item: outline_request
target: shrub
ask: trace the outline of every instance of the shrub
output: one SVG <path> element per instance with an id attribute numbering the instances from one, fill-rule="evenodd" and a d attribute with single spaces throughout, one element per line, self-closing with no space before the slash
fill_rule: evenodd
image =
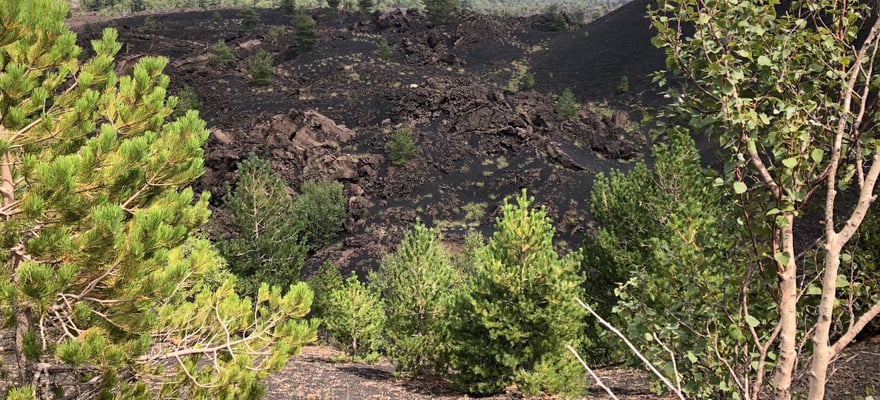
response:
<path id="1" fill-rule="evenodd" d="M 556 104 L 556 110 L 558 114 L 566 118 L 573 118 L 577 116 L 578 112 L 579 106 L 575 97 L 571 89 L 567 88 L 561 95 L 557 97 Z"/>
<path id="2" fill-rule="evenodd" d="M 728 372 L 729 367 L 746 372 L 756 354 L 747 350 L 753 343 L 744 336 L 751 325 L 758 327 L 767 316 L 755 310 L 771 313 L 773 301 L 762 287 L 775 281 L 775 276 L 747 275 L 750 262 L 747 246 L 742 246 L 736 219 L 728 217 L 734 210 L 721 187 L 714 186 L 701 168 L 699 156 L 692 140 L 684 133 L 673 133 L 666 143 L 654 147 L 655 166 L 652 172 L 642 162 L 626 174 L 618 172 L 597 176 L 591 199 L 591 211 L 600 226 L 597 236 L 588 247 L 587 263 L 597 277 L 588 286 L 598 294 L 601 286 L 614 287 L 618 300 L 614 307 L 618 324 L 650 359 L 661 360 L 660 370 L 672 371 L 674 361 L 682 378 L 684 392 L 690 398 L 730 398 L 735 395 L 736 381 Z M 744 284 L 751 297 L 750 318 L 742 318 L 740 291 Z M 666 349 L 652 339 L 651 334 L 676 347 L 675 360 L 671 360 Z M 608 313 L 611 307 L 608 301 L 602 301 L 606 306 L 603 312 Z"/>
<path id="3" fill-rule="evenodd" d="M 438 229 L 431 230 L 418 222 L 407 234 L 395 252 L 383 260 L 377 273 L 371 275 L 371 282 L 382 294 L 385 301 L 386 317 L 385 334 L 388 356 L 396 362 L 397 373 L 416 375 L 443 370 L 434 368 L 439 364 L 439 357 L 447 343 L 444 333 L 447 325 L 451 294 L 455 285 L 459 280 L 446 250 L 441 243 L 442 238 Z"/>
<path id="4" fill-rule="evenodd" d="M 560 31 L 558 32 L 566 31 L 570 28 L 567 20 L 562 12 L 558 12 L 553 14 L 551 24 L 551 28 L 555 31 Z"/>
<path id="5" fill-rule="evenodd" d="M 282 14 L 289 18 L 294 17 L 298 12 L 298 8 L 296 0 L 279 0 L 279 8 Z"/>
<path id="6" fill-rule="evenodd" d="M 250 80 L 251 84 L 258 86 L 270 86 L 273 82 L 273 71 L 272 56 L 262 49 L 258 49 L 254 55 L 251 65 L 250 70 L 251 79 Z"/>
<path id="7" fill-rule="evenodd" d="M 284 26 L 272 26 L 266 35 L 265 40 L 266 41 L 273 44 L 277 44 L 278 40 L 287 32 Z"/>
<path id="8" fill-rule="evenodd" d="M 366 14 L 371 12 L 371 11 L 375 4 L 373 0 L 357 0 L 358 8 L 359 8 L 361 12 Z"/>
<path id="9" fill-rule="evenodd" d="M 234 60 L 234 56 L 230 47 L 221 39 L 216 44 L 211 47 L 209 58 L 209 65 L 216 67 L 221 67 L 233 61 Z"/>
<path id="10" fill-rule="evenodd" d="M 229 211 L 229 223 L 235 232 L 233 238 L 219 242 L 218 247 L 229 263 L 229 269 L 240 278 L 237 286 L 239 293 L 255 295 L 261 281 L 285 287 L 299 280 L 300 272 L 307 249 L 300 239 L 299 219 L 293 214 L 293 203 L 286 191 L 286 186 L 281 177 L 272 171 L 269 162 L 252 155 L 240 163 L 236 172 L 237 181 L 234 189 L 227 187 L 227 193 L 224 199 L 226 207 Z"/>
<path id="11" fill-rule="evenodd" d="M 344 282 L 337 265 L 329 261 L 325 261 L 320 267 L 316 275 L 310 278 L 307 283 L 314 293 L 314 298 L 311 309 L 310 316 L 323 319 L 329 316 L 332 307 L 331 302 L 331 293 L 336 290 L 343 288 Z"/>
<path id="12" fill-rule="evenodd" d="M 309 15 L 303 11 L 297 13 L 293 19 L 293 24 L 296 29 L 294 50 L 294 54 L 300 54 L 312 50 L 318 41 L 316 30 L 317 25 L 314 19 Z"/>
<path id="13" fill-rule="evenodd" d="M 197 94 L 191 86 L 185 85 L 177 94 L 178 101 L 173 114 L 172 117 L 179 117 L 184 115 L 188 110 L 198 110 L 201 105 Z"/>
<path id="14" fill-rule="evenodd" d="M 305 182 L 301 188 L 302 193 L 294 199 L 293 210 L 293 216 L 299 223 L 302 230 L 302 234 L 311 249 L 318 249 L 324 246 L 334 239 L 338 232 L 342 230 L 347 215 L 345 198 L 343 194 L 343 184 L 333 181 L 319 181 L 315 182 Z"/>
<path id="15" fill-rule="evenodd" d="M 351 360 L 364 359 L 374 359 L 381 343 L 381 334 L 385 321 L 384 306 L 379 294 L 371 290 L 358 280 L 353 272 L 341 288 L 332 291 L 330 295 L 329 312 L 325 317 L 325 326 L 337 346 L 346 352 Z"/>
<path id="16" fill-rule="evenodd" d="M 536 84 L 536 80 L 534 74 L 530 73 L 526 73 L 520 80 L 520 87 L 525 90 L 529 90 L 534 88 Z"/>
<path id="17" fill-rule="evenodd" d="M 629 81 L 628 76 L 624 75 L 620 77 L 620 80 L 617 89 L 618 93 L 627 93 L 629 90 Z"/>
<path id="18" fill-rule="evenodd" d="M 224 19 L 222 15 L 219 11 L 214 11 L 212 14 L 212 21 L 216 23 L 219 23 L 224 21 Z"/>
<path id="19" fill-rule="evenodd" d="M 386 150 L 393 165 L 400 166 L 405 165 L 417 152 L 416 146 L 412 134 L 407 130 L 402 128 L 395 131 L 391 140 L 385 146 Z"/>
<path id="20" fill-rule="evenodd" d="M 513 205 L 505 201 L 502 209 L 503 215 L 496 223 L 496 230 L 488 244 L 476 253 L 476 273 L 456 297 L 454 312 L 450 319 L 451 340 L 449 358 L 453 381 L 470 393 L 491 394 L 515 383 L 526 393 L 537 393 L 546 391 L 568 395 L 582 395 L 586 384 L 581 367 L 565 350 L 566 343 L 578 348 L 584 312 L 573 299 L 583 297 L 582 285 L 585 279 L 578 273 L 580 257 L 579 251 L 560 258 L 553 247 L 554 230 L 544 209 L 530 209 L 533 202 L 524 192 Z"/>
<path id="21" fill-rule="evenodd" d="M 159 22 L 156 16 L 150 15 L 145 18 L 142 27 L 141 25 L 141 30 L 146 32 L 158 30 L 159 26 Z"/>
<path id="22" fill-rule="evenodd" d="M 392 53 L 391 48 L 386 38 L 383 37 L 379 40 L 378 45 L 376 52 L 376 56 L 384 60 L 390 60 Z"/>
<path id="23" fill-rule="evenodd" d="M 483 235 L 477 231 L 470 231 L 465 235 L 463 250 L 453 258 L 453 265 L 459 276 L 463 281 L 470 279 L 474 274 L 476 270 L 477 256 L 478 251 L 485 245 Z"/>
<path id="24" fill-rule="evenodd" d="M 259 26 L 260 20 L 259 14 L 252 8 L 246 8 L 238 14 L 238 18 L 241 20 L 240 23 L 241 30 L 245 32 L 252 32 Z"/>
<path id="25" fill-rule="evenodd" d="M 329 8 L 333 10 L 338 10 L 341 0 L 326 0 L 328 7 Z"/>

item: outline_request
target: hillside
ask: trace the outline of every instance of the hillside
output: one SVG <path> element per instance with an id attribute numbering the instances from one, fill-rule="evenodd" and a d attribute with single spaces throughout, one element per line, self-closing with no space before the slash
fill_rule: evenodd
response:
<path id="1" fill-rule="evenodd" d="M 144 55 L 163 55 L 171 59 L 167 72 L 171 77 L 173 94 L 186 85 L 193 87 L 201 103 L 201 112 L 213 133 L 206 150 L 207 173 L 195 186 L 211 192 L 215 207 L 214 231 L 222 236 L 224 183 L 231 181 L 237 162 L 252 153 L 268 158 L 295 191 L 305 180 L 332 179 L 345 184 L 350 214 L 341 243 L 316 253 L 306 265 L 313 267 L 328 259 L 358 271 L 370 269 L 416 219 L 443 228 L 449 241 L 457 242 L 468 229 L 489 230 L 503 199 L 528 187 L 557 223 L 558 236 L 573 249 L 585 235 L 589 190 L 594 173 L 624 167 L 642 156 L 645 140 L 626 109 L 598 103 L 621 104 L 652 96 L 646 79 L 637 78 L 635 71 L 650 71 L 657 58 L 645 58 L 639 53 L 619 53 L 613 64 L 635 66 L 617 71 L 632 75 L 629 92 L 614 96 L 599 96 L 607 85 L 582 79 L 575 65 L 588 65 L 602 81 L 620 81 L 595 60 L 593 40 L 606 34 L 552 31 L 550 16 L 502 18 L 466 12 L 453 24 L 433 27 L 419 10 L 403 10 L 366 16 L 314 9 L 319 41 L 314 50 L 294 57 L 287 52 L 295 33 L 287 18 L 275 10 L 260 10 L 260 25 L 251 33 L 241 31 L 236 9 L 130 17 L 109 23 L 119 30 L 123 47 L 120 71 Z M 383 148 L 394 130 L 402 127 L 414 132 L 419 155 L 402 167 L 390 165 Z M 274 55 L 274 84 L 264 89 L 247 82 L 251 57 L 260 48 Z M 555 96 L 569 86 L 584 105 L 576 118 L 566 119 L 555 113 Z M 217 69 L 208 64 L 209 48 L 220 38 L 233 48 L 234 62 Z M 510 91 L 510 81 L 532 71 L 537 78 L 536 90 Z M 392 46 L 391 58 L 384 60 L 375 54 L 382 37 Z M 98 27 L 86 26 L 80 39 L 84 43 L 100 34 Z M 640 19 L 630 14 L 618 12 L 616 18 Z M 599 26 L 617 24 L 603 18 Z"/>

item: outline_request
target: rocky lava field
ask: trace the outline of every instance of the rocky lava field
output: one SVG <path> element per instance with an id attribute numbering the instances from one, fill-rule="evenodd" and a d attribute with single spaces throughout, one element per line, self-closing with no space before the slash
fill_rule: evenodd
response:
<path id="1" fill-rule="evenodd" d="M 123 47 L 117 69 L 123 71 L 144 55 L 168 56 L 172 95 L 188 84 L 195 90 L 212 134 L 206 147 L 206 174 L 195 187 L 211 192 L 215 207 L 214 230 L 223 233 L 223 184 L 233 181 L 237 162 L 252 153 L 268 159 L 294 191 L 306 180 L 329 179 L 344 183 L 350 214 L 340 241 L 310 257 L 304 270 L 305 277 L 326 259 L 360 272 L 374 267 L 382 255 L 398 243 L 404 231 L 418 219 L 443 229 L 450 244 L 459 241 L 469 229 L 490 230 L 504 198 L 527 188 L 547 209 L 557 226 L 559 243 L 574 249 L 587 231 L 589 190 L 595 172 L 626 167 L 647 148 L 637 122 L 640 98 L 655 99 L 646 73 L 662 64 L 662 54 L 650 46 L 647 20 L 618 21 L 614 13 L 588 27 L 569 32 L 552 31 L 550 16 L 503 18 L 466 12 L 449 25 L 433 26 L 420 10 L 403 10 L 368 15 L 321 10 L 310 11 L 317 24 L 318 43 L 314 50 L 292 58 L 286 49 L 293 44 L 294 27 L 278 10 L 259 10 L 261 24 L 253 33 L 242 32 L 236 10 L 190 12 L 131 17 L 102 24 L 78 26 L 82 43 L 99 36 L 103 26 L 117 27 Z M 419 153 L 404 166 L 393 166 L 386 157 L 385 144 L 400 127 L 412 131 Z M 249 84 L 250 59 L 259 48 L 274 55 L 274 84 L 268 88 Z M 555 96 L 570 87 L 583 106 L 577 118 L 566 119 L 555 113 Z M 216 69 L 208 63 L 209 48 L 221 38 L 233 49 L 235 61 Z M 508 91 L 508 81 L 527 70 L 537 77 L 535 90 Z M 639 46 L 608 46 L 622 32 L 628 33 Z M 391 45 L 391 57 L 385 60 L 375 55 L 381 37 Z M 615 89 L 624 75 L 628 75 L 629 91 L 621 94 Z M 283 36 L 267 38 L 272 27 L 283 27 Z M 635 2 L 628 7 L 643 11 L 647 3 Z"/>

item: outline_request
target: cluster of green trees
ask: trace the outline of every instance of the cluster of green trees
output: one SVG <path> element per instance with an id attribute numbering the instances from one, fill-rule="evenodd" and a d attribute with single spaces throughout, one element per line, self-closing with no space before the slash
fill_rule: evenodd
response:
<path id="1" fill-rule="evenodd" d="M 792 2 L 783 8 L 772 2 L 662 1 L 650 14 L 657 33 L 653 43 L 667 51 L 669 73 L 676 78 L 676 86 L 666 88 L 672 105 L 662 110 L 657 126 L 668 142 L 655 148 L 656 162 L 652 171 L 641 165 L 626 174 L 616 173 L 597 179 L 590 207 L 601 229 L 589 248 L 588 265 L 615 284 L 613 292 L 592 289 L 639 350 L 655 363 L 664 388 L 683 398 L 762 398 L 769 392 L 778 400 L 793 398 L 792 382 L 799 373 L 807 375 L 810 383 L 802 395 L 809 399 L 823 399 L 830 364 L 880 313 L 880 287 L 877 283 L 876 217 L 872 215 L 880 172 L 880 139 L 876 130 L 880 109 L 874 98 L 880 86 L 875 66 L 880 40 L 880 21 L 874 4 L 826 1 Z M 688 134 L 705 134 L 720 142 L 725 166 L 718 171 L 702 169 Z M 813 216 L 821 218 L 820 235 L 808 227 Z M 667 75 L 657 74 L 656 80 L 665 87 Z"/>
<path id="2" fill-rule="evenodd" d="M 273 171 L 269 162 L 252 155 L 239 164 L 236 174 L 237 178 L 234 187 L 228 187 L 224 202 L 229 214 L 228 224 L 233 231 L 231 237 L 218 241 L 218 248 L 229 264 L 229 270 L 239 277 L 238 292 L 247 295 L 254 295 L 263 283 L 282 286 L 299 280 L 301 268 L 309 252 L 317 250 L 330 243 L 342 229 L 347 213 L 342 183 L 327 181 L 305 182 L 300 189 L 301 193 L 295 196 L 289 196 L 287 186 L 282 177 Z"/>
<path id="3" fill-rule="evenodd" d="M 531 199 L 524 192 L 513 204 L 505 201 L 493 235 L 485 245 L 480 235 L 472 236 L 462 254 L 452 257 L 444 245 L 439 231 L 417 223 L 406 236 L 396 251 L 385 258 L 378 270 L 370 274 L 366 285 L 353 275 L 343 282 L 336 266 L 328 263 L 311 283 L 318 295 L 319 313 L 334 342 L 354 359 L 375 359 L 380 348 L 396 365 L 398 373 L 409 376 L 430 375 L 447 376 L 461 389 L 474 394 L 493 394 L 514 383 L 527 393 L 562 393 L 573 396 L 583 394 L 587 384 L 585 372 L 565 346 L 583 349 L 582 324 L 585 313 L 573 299 L 583 297 L 583 277 L 579 272 L 581 255 L 577 251 L 562 257 L 555 251 L 553 241 L 554 229 L 543 208 L 533 208 Z"/>

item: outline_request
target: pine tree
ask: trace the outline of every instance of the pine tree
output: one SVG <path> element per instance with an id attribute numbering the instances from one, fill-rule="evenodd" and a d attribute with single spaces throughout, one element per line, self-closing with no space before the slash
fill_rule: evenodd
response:
<path id="1" fill-rule="evenodd" d="M 427 13 L 431 21 L 436 24 L 444 24 L 450 22 L 454 17 L 459 8 L 459 0 L 421 0 L 424 4 Z"/>
<path id="2" fill-rule="evenodd" d="M 250 70 L 251 79 L 250 80 L 251 84 L 258 86 L 271 86 L 273 82 L 273 63 L 271 54 L 262 49 L 258 49 L 254 54 L 251 65 Z"/>
<path id="3" fill-rule="evenodd" d="M 386 38 L 382 37 L 378 43 L 376 53 L 375 51 L 376 56 L 383 60 L 389 60 L 392 55 L 392 50 Z"/>
<path id="4" fill-rule="evenodd" d="M 345 282 L 344 286 L 331 292 L 329 312 L 324 318 L 325 326 L 333 338 L 337 346 L 345 350 L 351 360 L 363 359 L 368 361 L 377 358 L 377 351 L 381 343 L 381 336 L 385 318 L 383 302 L 378 293 L 359 281 L 353 272 Z"/>
<path id="5" fill-rule="evenodd" d="M 314 19 L 303 10 L 297 12 L 293 18 L 293 24 L 296 29 L 294 37 L 295 42 L 294 47 L 294 54 L 301 54 L 309 51 L 314 48 L 318 41 L 316 30 L 317 25 Z"/>
<path id="6" fill-rule="evenodd" d="M 306 181 L 301 188 L 302 193 L 294 199 L 292 219 L 297 222 L 301 228 L 303 237 L 310 249 L 315 250 L 319 249 L 330 243 L 342 229 L 347 216 L 346 204 L 342 184 L 334 181 L 324 181 L 310 182 Z"/>
<path id="7" fill-rule="evenodd" d="M 531 209 L 532 201 L 524 192 L 513 205 L 505 201 L 502 216 L 496 223 L 495 232 L 489 243 L 476 254 L 476 274 L 457 298 L 451 324 L 452 339 L 450 357 L 453 381 L 471 393 L 492 394 L 514 383 L 527 393 L 550 392 L 571 395 L 583 394 L 585 382 L 582 369 L 564 348 L 567 343 L 578 349 L 584 314 L 574 299 L 583 297 L 581 286 L 585 280 L 578 272 L 579 252 L 560 257 L 553 248 L 554 230 L 544 209 Z"/>
<path id="8" fill-rule="evenodd" d="M 330 315 L 331 305 L 331 293 L 336 290 L 343 288 L 344 282 L 337 265 L 331 261 L 327 261 L 322 264 L 317 273 L 308 280 L 307 283 L 314 293 L 314 299 L 311 310 L 310 316 L 318 318 L 324 318 Z"/>
<path id="9" fill-rule="evenodd" d="M 241 19 L 241 30 L 245 32 L 252 32 L 259 26 L 260 22 L 260 17 L 258 13 L 252 8 L 246 8 L 240 12 L 237 17 Z"/>
<path id="10" fill-rule="evenodd" d="M 557 97 L 556 104 L 556 109 L 557 113 L 566 118 L 573 118 L 577 116 L 579 107 L 576 99 L 570 88 L 566 88 L 561 95 Z"/>
<path id="11" fill-rule="evenodd" d="M 439 230 L 429 229 L 419 222 L 406 235 L 396 252 L 385 258 L 376 274 L 371 276 L 371 281 L 381 292 L 385 301 L 387 320 L 385 326 L 386 347 L 389 357 L 396 362 L 397 371 L 404 374 L 417 375 L 433 372 L 446 341 L 444 336 L 450 303 L 450 295 L 459 280 L 448 253 L 443 247 Z"/>
<path id="12" fill-rule="evenodd" d="M 303 240 L 298 239 L 303 236 L 299 218 L 295 216 L 293 209 L 293 201 L 287 193 L 285 184 L 281 177 L 272 171 L 270 163 L 252 155 L 240 163 L 236 172 L 237 181 L 234 189 L 228 188 L 224 202 L 230 213 L 229 224 L 236 232 L 236 236 L 220 243 L 219 248 L 230 264 L 230 270 L 240 278 L 238 288 L 241 294 L 255 295 L 262 282 L 283 286 L 298 281 L 307 250 Z"/>
<path id="13" fill-rule="evenodd" d="M 280 0 L 279 4 L 279 8 L 282 14 L 290 18 L 294 17 L 297 13 L 299 8 L 298 8 L 296 0 Z"/>
<path id="14" fill-rule="evenodd" d="M 2 218 L 0 222 L 0 258 L 4 265 L 0 278 L 0 312 L 3 324 L 16 334 L 12 348 L 18 359 L 10 372 L 21 392 L 43 397 L 70 395 L 72 390 L 97 398 L 250 398 L 261 390 L 259 381 L 278 368 L 305 343 L 315 339 L 314 326 L 298 320 L 307 313 L 313 295 L 303 283 L 291 287 L 285 296 L 277 288 L 261 287 L 256 300 L 240 299 L 233 291 L 234 284 L 210 243 L 196 234 L 209 217 L 207 193 L 198 196 L 187 185 L 203 173 L 203 145 L 209 133 L 194 110 L 174 121 L 166 121 L 178 100 L 165 97 L 169 79 L 161 73 L 168 60 L 156 57 L 143 57 L 128 76 L 115 75 L 113 59 L 121 47 L 114 30 L 106 30 L 100 40 L 93 41 L 94 56 L 80 61 L 75 35 L 65 26 L 66 2 L 43 0 L 7 0 L 0 9 L 0 133 Z M 46 393 L 50 382 L 73 382 L 77 387 L 63 386 Z"/>
<path id="15" fill-rule="evenodd" d="M 221 39 L 214 45 L 210 48 L 209 63 L 210 65 L 216 67 L 221 67 L 234 61 L 235 57 L 233 53 L 231 48 Z"/>

